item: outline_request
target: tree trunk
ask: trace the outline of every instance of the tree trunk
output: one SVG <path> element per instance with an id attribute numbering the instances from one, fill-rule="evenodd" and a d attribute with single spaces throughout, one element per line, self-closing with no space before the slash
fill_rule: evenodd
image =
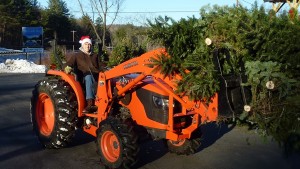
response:
<path id="1" fill-rule="evenodd" d="M 102 50 L 105 50 L 105 45 L 106 47 L 105 42 L 106 28 L 106 13 L 104 13 L 104 15 L 103 20 L 104 18 L 103 25 L 103 29 L 102 42 Z"/>

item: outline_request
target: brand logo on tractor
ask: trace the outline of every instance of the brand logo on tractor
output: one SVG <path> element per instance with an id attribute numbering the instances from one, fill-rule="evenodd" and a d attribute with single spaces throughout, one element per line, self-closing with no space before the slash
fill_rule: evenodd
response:
<path id="1" fill-rule="evenodd" d="M 150 63 L 154 63 L 155 60 L 152 58 L 147 58 L 149 59 L 145 59 L 144 62 L 145 63 L 149 62 Z"/>
<path id="2" fill-rule="evenodd" d="M 122 68 L 126 69 L 130 68 L 139 64 L 137 63 L 139 62 L 135 61 L 130 63 L 129 63 L 123 66 L 125 67 Z"/>

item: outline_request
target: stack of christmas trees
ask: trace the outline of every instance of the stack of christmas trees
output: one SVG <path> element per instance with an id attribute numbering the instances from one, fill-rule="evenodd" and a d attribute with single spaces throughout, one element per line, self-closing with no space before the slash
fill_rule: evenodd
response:
<path id="1" fill-rule="evenodd" d="M 160 61 L 162 72 L 168 75 L 175 72 L 179 73 L 183 76 L 183 80 L 178 83 L 178 91 L 187 93 L 191 99 L 201 99 L 210 97 L 219 90 L 218 73 L 215 69 L 213 62 L 213 51 L 217 49 L 229 51 L 230 55 L 230 63 L 224 62 L 222 66 L 225 72 L 229 72 L 238 74 L 243 73 L 247 76 L 247 83 L 241 85 L 251 87 L 252 94 L 251 109 L 249 112 L 244 112 L 239 118 L 239 122 L 247 122 L 251 121 L 264 135 L 270 135 L 285 147 L 300 151 L 300 88 L 299 84 L 300 74 L 300 20 L 297 13 L 291 18 L 287 12 L 279 15 L 271 11 L 267 11 L 262 7 L 255 7 L 251 9 L 246 9 L 242 7 L 232 7 L 206 6 L 200 10 L 201 18 L 195 18 L 183 19 L 177 22 L 167 17 L 164 18 L 160 17 L 150 24 L 149 38 L 167 48 L 166 49 L 172 58 L 164 58 Z M 189 74 L 184 70 L 190 70 Z"/>

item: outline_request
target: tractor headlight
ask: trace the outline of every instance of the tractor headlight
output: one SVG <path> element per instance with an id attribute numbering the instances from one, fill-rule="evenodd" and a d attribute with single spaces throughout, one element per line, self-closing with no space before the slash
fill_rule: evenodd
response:
<path id="1" fill-rule="evenodd" d="M 153 96 L 153 102 L 156 107 L 160 109 L 168 110 L 169 106 L 169 100 L 161 97 Z"/>

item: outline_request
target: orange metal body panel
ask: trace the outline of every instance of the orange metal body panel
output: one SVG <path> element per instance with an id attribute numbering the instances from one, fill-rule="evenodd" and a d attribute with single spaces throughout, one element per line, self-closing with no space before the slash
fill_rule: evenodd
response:
<path id="1" fill-rule="evenodd" d="M 148 118 L 145 112 L 145 110 L 144 106 L 140 101 L 136 95 L 136 93 L 133 93 L 132 99 L 129 105 L 125 107 L 129 108 L 129 110 L 134 110 L 136 111 L 131 111 L 131 115 L 133 120 L 135 120 L 137 124 L 147 127 L 159 129 L 165 130 L 167 129 L 167 125 L 159 123 Z"/>

